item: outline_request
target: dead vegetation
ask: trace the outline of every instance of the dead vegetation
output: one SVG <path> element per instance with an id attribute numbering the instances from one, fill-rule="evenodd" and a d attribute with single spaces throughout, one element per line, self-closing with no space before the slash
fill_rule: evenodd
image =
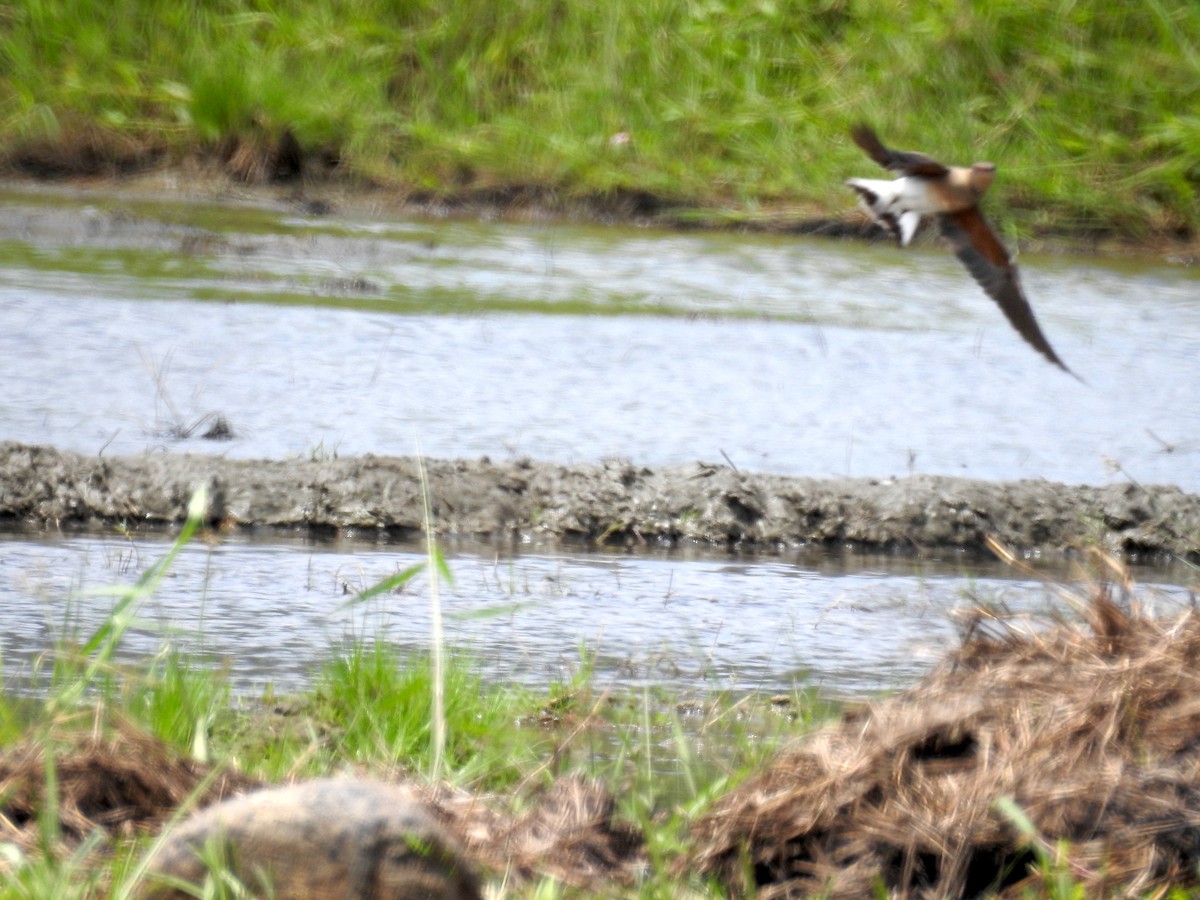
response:
<path id="1" fill-rule="evenodd" d="M 217 771 L 184 757 L 161 742 L 125 723 L 103 736 L 89 732 L 41 734 L 0 753 L 0 841 L 11 842 L 28 854 L 41 852 L 46 848 L 46 747 L 55 747 L 53 769 L 57 793 L 57 838 L 63 850 L 72 851 L 96 832 L 124 839 L 159 831 L 185 804 L 191 812 L 228 797 L 265 786 L 261 782 L 233 771 Z M 598 782 L 568 775 L 532 797 L 519 798 L 523 811 L 513 813 L 515 797 L 479 796 L 470 792 L 410 783 L 414 793 L 429 805 L 431 814 L 466 848 L 469 859 L 512 885 L 547 876 L 579 888 L 632 884 L 644 865 L 641 831 L 615 820 L 615 798 Z"/>
<path id="2" fill-rule="evenodd" d="M 258 125 L 241 134 L 231 134 L 213 143 L 198 143 L 184 148 L 159 137 L 148 137 L 111 128 L 65 114 L 41 134 L 0 141 L 0 175 L 14 175 L 53 181 L 126 178 L 167 166 L 178 169 L 189 163 L 207 166 L 212 174 L 245 185 L 266 185 L 296 182 L 309 173 L 320 179 L 338 178 L 341 164 L 337 149 L 330 146 L 307 151 L 288 127 L 277 133 Z"/>
<path id="3" fill-rule="evenodd" d="M 513 804 L 500 798 L 482 799 L 465 792 L 454 795 L 435 792 L 430 798 L 436 814 L 466 848 L 467 855 L 492 872 L 503 875 L 509 884 L 519 884 L 548 876 L 573 887 L 596 890 L 621 885 L 631 887 L 646 864 L 641 831 L 616 819 L 614 796 L 599 782 L 577 776 L 564 776 L 528 801 L 526 811 L 513 815 L 505 810 Z"/>
<path id="4" fill-rule="evenodd" d="M 0 754 L 0 839 L 30 850 L 41 843 L 47 780 L 46 748 L 55 747 L 53 767 L 58 798 L 57 820 L 61 838 L 67 845 L 76 846 L 97 829 L 122 838 L 162 826 L 183 803 L 194 802 L 196 808 L 259 785 L 257 781 L 232 771 L 212 773 L 210 767 L 185 758 L 157 740 L 123 723 L 107 736 L 91 732 L 43 735 L 28 738 Z"/>
<path id="5" fill-rule="evenodd" d="M 58 121 L 58 127 L 44 135 L 5 141 L 0 150 L 0 173 L 21 175 L 50 180 L 126 176 L 145 171 L 157 165 L 165 158 L 165 147 L 160 141 L 131 135 L 83 120 L 66 117 Z"/>
<path id="6" fill-rule="evenodd" d="M 290 129 L 286 128 L 276 137 L 271 137 L 265 129 L 256 129 L 254 133 L 242 136 L 231 135 L 218 142 L 215 148 L 215 155 L 228 175 L 238 181 L 248 184 L 261 184 L 294 181 L 304 173 L 307 155 Z"/>
<path id="7" fill-rule="evenodd" d="M 1140 894 L 1169 886 L 1200 887 L 1200 617 L 1194 609 L 1168 621 L 1155 618 L 1097 588 L 1079 622 L 1040 629 L 981 615 L 962 646 L 914 688 L 801 740 L 780 754 L 767 769 L 718 801 L 695 827 L 691 866 L 737 891 L 756 890 L 761 897 L 888 895 L 925 898 L 1013 895 L 1047 887 L 1038 880 L 1063 875 L 1093 896 Z"/>
<path id="8" fill-rule="evenodd" d="M 232 440 L 237 436 L 224 414 L 211 410 L 187 424 L 176 419 L 161 425 L 152 432 L 154 436 L 182 441 L 198 435 L 201 439 L 218 441 Z"/>

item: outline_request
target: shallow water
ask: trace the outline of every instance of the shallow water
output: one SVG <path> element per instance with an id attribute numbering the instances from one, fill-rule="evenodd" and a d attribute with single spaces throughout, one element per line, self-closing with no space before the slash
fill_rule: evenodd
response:
<path id="1" fill-rule="evenodd" d="M 433 457 L 518 456 L 582 463 L 619 455 L 644 466 L 726 458 L 743 469 L 802 476 L 935 474 L 1090 483 L 1131 480 L 1200 489 L 1200 276 L 1180 266 L 1023 256 L 1024 282 L 1051 343 L 1088 384 L 1066 377 L 1025 346 L 951 256 L 934 245 L 908 250 L 814 239 L 466 222 L 300 216 L 266 208 L 135 202 L 92 195 L 6 194 L 0 235 L 0 437 L 111 456 L 148 450 L 273 458 L 422 452 Z M 542 683 L 567 676 L 593 653 L 600 681 L 701 691 L 713 688 L 787 690 L 800 680 L 849 695 L 908 683 L 944 650 L 954 631 L 947 613 L 975 596 L 1033 611 L 1057 602 L 1052 589 L 984 564 L 885 563 L 571 554 L 502 558 L 478 549 L 454 557 L 455 585 L 444 590 L 451 643 L 467 648 L 498 676 Z M 166 630 L 228 662 L 240 686 L 300 687 L 344 634 L 381 635 L 413 648 L 427 645 L 428 605 L 424 593 L 398 595 L 349 611 L 341 605 L 353 592 L 421 558 L 412 552 L 373 545 L 258 544 L 235 540 L 216 548 L 191 547 L 145 612 L 149 626 L 131 637 L 130 651 L 152 652 Z M 22 678 L 71 617 L 84 632 L 98 624 L 113 600 L 75 589 L 129 577 L 162 549 L 152 543 L 81 537 L 0 541 L 0 620 L 6 675 Z M 232 441 L 201 440 L 209 412 L 223 415 L 237 435 Z M 1150 573 L 1149 581 L 1192 582 L 1189 572 Z M 1182 602 L 1184 589 L 1163 587 L 1168 603 Z"/>
<path id="2" fill-rule="evenodd" d="M 813 560 L 741 560 L 711 556 L 596 554 L 502 555 L 475 545 L 447 555 L 454 582 L 440 586 L 447 644 L 465 652 L 491 677 L 539 686 L 568 681 L 586 665 L 593 667 L 593 684 L 622 690 L 659 685 L 680 696 L 703 695 L 714 690 L 784 692 L 813 685 L 834 696 L 857 696 L 910 684 L 953 644 L 959 631 L 954 614 L 981 602 L 1023 614 L 1071 613 L 1064 591 L 1039 578 L 1017 578 L 997 565 L 973 563 L 968 573 L 961 565 L 880 557 Z M 257 543 L 234 539 L 215 547 L 198 543 L 185 548 L 154 595 L 141 606 L 140 622 L 123 645 L 127 659 L 150 656 L 168 642 L 227 667 L 237 691 L 257 693 L 269 682 L 279 691 L 302 690 L 347 637 L 383 638 L 415 653 L 430 645 L 430 591 L 423 574 L 397 592 L 357 605 L 353 595 L 425 559 L 420 550 L 363 544 Z M 107 587 L 129 584 L 168 548 L 164 542 L 88 536 L 38 540 L 0 539 L 0 609 L 4 609 L 2 647 L 6 678 L 27 684 L 40 655 L 64 636 L 87 637 L 103 622 L 117 600 Z M 1154 582 L 1167 574 L 1146 571 L 1141 601 L 1172 611 L 1192 601 L 1186 589 Z"/>
<path id="3" fill-rule="evenodd" d="M 260 457 L 413 453 L 442 457 L 523 455 L 575 463 L 619 455 L 646 465 L 728 458 L 741 468 L 794 475 L 899 475 L 915 472 L 996 479 L 1041 478 L 1078 484 L 1133 480 L 1200 488 L 1200 275 L 1182 267 L 1023 256 L 1025 284 L 1050 341 L 1089 384 L 1066 377 L 1025 346 L 951 256 L 935 246 L 910 250 L 809 239 L 527 225 L 301 218 L 267 210 L 232 210 L 223 223 L 209 207 L 95 205 L 52 209 L 10 196 L 6 227 L 0 226 L 0 437 L 110 455 L 159 448 Z M 238 436 L 233 442 L 173 441 L 167 433 L 194 425 L 210 412 L 223 414 Z"/>

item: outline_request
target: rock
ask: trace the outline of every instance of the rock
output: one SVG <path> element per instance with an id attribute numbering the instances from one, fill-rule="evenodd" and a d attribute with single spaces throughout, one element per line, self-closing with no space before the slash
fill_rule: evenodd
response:
<path id="1" fill-rule="evenodd" d="M 231 869 L 255 895 L 318 900 L 419 900 L 423 898 L 474 900 L 481 897 L 478 881 L 454 839 L 435 821 L 426 805 L 403 787 L 383 782 L 354 779 L 325 779 L 255 792 L 205 808 L 174 829 L 151 860 L 146 897 L 161 899 L 189 896 L 155 876 L 164 875 L 202 885 L 209 869 L 199 856 L 221 851 Z"/>

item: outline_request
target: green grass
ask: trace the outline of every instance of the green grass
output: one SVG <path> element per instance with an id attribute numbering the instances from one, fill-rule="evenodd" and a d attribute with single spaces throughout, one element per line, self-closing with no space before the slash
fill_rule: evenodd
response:
<path id="1" fill-rule="evenodd" d="M 1200 6 L 1178 0 L 1137 0 L 1107 4 L 1059 0 L 1012 0 L 975 4 L 930 0 L 761 0 L 754 2 L 643 0 L 588 4 L 541 0 L 390 3 L 374 0 L 355 3 L 233 0 L 198 5 L 140 0 L 34 0 L 0 7 L 0 128 L 8 150 L 44 139 L 93 140 L 97 129 L 152 142 L 178 157 L 235 140 L 270 143 L 290 131 L 305 150 L 336 161 L 352 175 L 445 194 L 530 186 L 567 198 L 600 199 L 631 191 L 690 207 L 734 209 L 738 218 L 792 210 L 808 215 L 839 214 L 849 206 L 841 181 L 873 168 L 844 136 L 848 124 L 866 118 L 897 146 L 925 148 L 954 161 L 990 157 L 1002 166 L 993 202 L 1021 230 L 1144 234 L 1194 232 L 1200 224 Z M 630 144 L 612 143 L 617 133 L 631 134 Z"/>

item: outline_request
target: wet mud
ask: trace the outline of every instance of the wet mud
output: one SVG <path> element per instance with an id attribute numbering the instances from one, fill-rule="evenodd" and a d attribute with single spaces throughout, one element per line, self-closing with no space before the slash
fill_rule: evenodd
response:
<path id="1" fill-rule="evenodd" d="M 444 186 L 431 190 L 364 181 L 319 171 L 282 179 L 271 174 L 277 166 L 291 167 L 295 161 L 286 148 L 258 147 L 248 154 L 233 149 L 227 160 L 190 158 L 164 164 L 160 150 L 129 145 L 117 153 L 111 164 L 71 152 L 61 155 L 55 147 L 30 149 L 25 156 L 0 159 L 0 190 L 43 196 L 90 197 L 100 204 L 183 202 L 288 211 L 308 216 L 351 215 L 363 216 L 396 215 L 439 220 L 588 223 L 678 231 L 728 231 L 876 241 L 882 236 L 879 228 L 851 205 L 834 213 L 814 204 L 762 202 L 752 209 L 700 206 L 648 191 L 616 189 L 593 195 L 580 195 L 533 183 L 485 189 Z M 1200 241 L 1190 235 L 1152 230 L 1134 235 L 1067 225 L 1040 229 L 1022 241 L 1022 250 L 1033 252 L 1159 258 L 1171 264 L 1194 265 L 1200 258 Z M 37 217 L 60 237 L 82 227 L 90 243 L 114 227 L 124 232 L 137 217 L 120 208 L 107 215 L 103 208 L 82 222 L 73 211 L 41 209 Z M 155 247 L 174 232 L 151 220 L 140 223 L 145 247 Z"/>
<path id="2" fill-rule="evenodd" d="M 421 535 L 424 525 L 423 485 L 428 487 L 433 528 L 440 537 L 480 538 L 531 546 L 587 544 L 631 549 L 691 545 L 780 553 L 803 545 L 917 552 L 946 549 L 985 551 L 991 539 L 1019 552 L 1067 553 L 1093 547 L 1143 560 L 1161 556 L 1200 557 L 1200 498 L 1175 488 L 1137 485 L 1079 486 L 1029 480 L 1003 483 L 921 475 L 895 479 L 857 478 L 815 479 L 756 474 L 705 461 L 652 469 L 619 459 L 593 465 L 565 465 L 526 459 L 422 460 L 405 456 L 254 461 L 195 454 L 156 453 L 116 458 L 86 456 L 49 447 L 0 442 L 0 524 L 14 530 L 89 530 L 120 524 L 135 530 L 170 529 L 185 520 L 188 501 L 199 486 L 208 487 L 210 525 L 249 533 L 365 537 L 404 541 Z"/>

